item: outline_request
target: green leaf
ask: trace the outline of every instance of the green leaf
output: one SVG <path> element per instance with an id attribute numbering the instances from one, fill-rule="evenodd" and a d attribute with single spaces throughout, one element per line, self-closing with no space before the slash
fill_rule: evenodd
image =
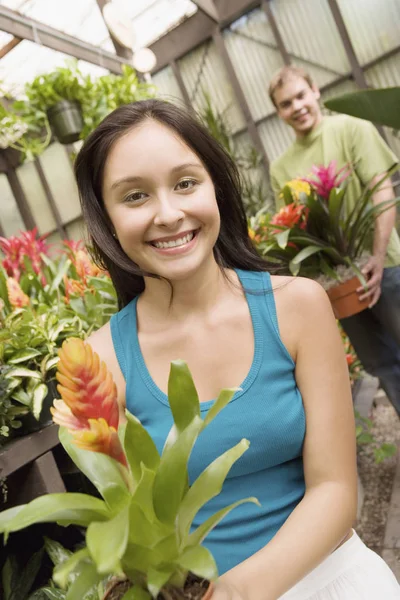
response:
<path id="1" fill-rule="evenodd" d="M 66 595 L 65 591 L 57 588 L 45 587 L 39 590 L 42 594 L 43 598 L 44 598 L 48 600 L 65 600 Z M 36 597 L 37 592 L 34 592 L 36 593 L 27 600 L 42 600 L 41 597 Z"/>
<path id="2" fill-rule="evenodd" d="M 94 522 L 89 525 L 86 535 L 86 542 L 90 553 L 96 565 L 98 573 L 103 574 L 122 574 L 120 563 L 122 557 L 126 549 L 128 541 L 130 524 L 129 519 L 129 507 L 126 506 L 110 520 L 105 522 Z"/>
<path id="3" fill-rule="evenodd" d="M 199 577 L 206 579 L 210 581 L 217 579 L 218 575 L 217 567 L 214 559 L 210 551 L 206 548 L 202 546 L 195 546 L 190 548 L 179 557 L 177 564 L 185 569 L 186 569 Z"/>
<path id="4" fill-rule="evenodd" d="M 142 588 L 136 585 L 132 587 L 126 592 L 121 600 L 152 600 L 152 596 L 146 591 Z"/>
<path id="5" fill-rule="evenodd" d="M 55 367 L 58 363 L 59 362 L 59 358 L 60 357 L 56 356 L 52 358 L 51 358 L 45 363 L 45 367 L 44 367 L 46 372 L 50 370 Z"/>
<path id="6" fill-rule="evenodd" d="M 41 565 L 43 556 L 43 548 L 42 548 L 30 557 L 27 564 L 20 575 L 17 585 L 13 589 L 11 593 L 10 600 L 24 600 L 30 591 L 35 580 Z"/>
<path id="7" fill-rule="evenodd" d="M 48 522 L 56 522 L 62 524 L 72 524 L 86 526 L 92 521 L 102 521 L 108 519 L 110 515 L 109 511 L 103 501 L 99 499 L 85 494 L 77 493 L 57 493 L 38 497 L 29 503 L 20 507 L 20 510 L 16 514 L 13 508 L 3 511 L 0 515 L 0 532 L 5 534 L 23 529 L 35 523 Z"/>
<path id="8" fill-rule="evenodd" d="M 40 372 L 21 367 L 16 367 L 7 372 L 7 378 L 14 377 L 31 377 L 41 381 L 42 378 Z"/>
<path id="9" fill-rule="evenodd" d="M 142 462 L 142 475 L 132 497 L 132 501 L 140 507 L 150 522 L 154 521 L 156 518 L 153 505 L 153 488 L 155 475 L 155 471 L 146 468 Z"/>
<path id="10" fill-rule="evenodd" d="M 188 539 L 188 545 L 195 546 L 201 543 L 205 539 L 208 534 L 225 516 L 235 508 L 247 502 L 251 502 L 259 506 L 261 506 L 259 502 L 256 498 L 252 497 L 247 497 L 249 498 L 242 499 L 222 509 L 210 517 L 198 527 L 195 531 L 191 533 Z"/>
<path id="11" fill-rule="evenodd" d="M 90 591 L 92 587 L 101 581 L 101 576 L 99 576 L 94 565 L 87 563 L 83 563 L 80 569 L 80 572 L 78 576 L 74 581 L 69 589 L 67 594 L 65 600 L 72 600 L 83 599 L 86 593 Z"/>
<path id="12" fill-rule="evenodd" d="M 228 388 L 221 390 L 216 400 L 208 411 L 204 419 L 203 424 L 203 429 L 211 423 L 211 422 L 219 413 L 231 400 L 236 392 L 241 390 L 239 388 Z"/>
<path id="13" fill-rule="evenodd" d="M 27 349 L 20 350 L 14 353 L 13 357 L 7 361 L 10 364 L 18 364 L 26 361 L 42 354 L 41 352 L 35 349 L 31 348 L 25 348 Z"/>
<path id="14" fill-rule="evenodd" d="M 399 112 L 400 100 L 400 87 L 390 87 L 388 88 L 363 90 L 346 94 L 330 99 L 325 102 L 325 106 L 330 110 L 343 113 L 396 129 L 400 129 L 400 116 Z"/>
<path id="15" fill-rule="evenodd" d="M 280 248 L 285 249 L 287 246 L 288 241 L 291 231 L 292 230 L 288 229 L 284 231 L 283 231 L 278 234 L 275 235 L 275 238 Z"/>
<path id="16" fill-rule="evenodd" d="M 154 491 L 153 495 L 155 512 L 160 521 L 167 523 L 173 523 L 175 519 L 182 497 L 187 485 L 188 476 L 187 471 L 187 464 L 194 444 L 203 426 L 203 422 L 201 418 L 196 416 L 190 424 L 181 434 L 174 444 L 164 451 L 157 471 L 154 483 Z"/>
<path id="17" fill-rule="evenodd" d="M 14 586 L 17 579 L 18 567 L 15 556 L 13 555 L 7 558 L 2 569 L 2 587 L 4 595 L 4 600 L 10 600 L 12 589 Z"/>
<path id="18" fill-rule="evenodd" d="M 147 586 L 153 598 L 157 598 L 162 587 L 167 583 L 171 576 L 174 570 L 174 566 L 170 566 L 172 567 L 161 570 L 161 569 L 150 568 L 147 574 Z"/>
<path id="19" fill-rule="evenodd" d="M 60 441 L 66 451 L 80 471 L 84 473 L 97 489 L 104 499 L 111 510 L 118 511 L 130 498 L 130 494 L 125 480 L 122 474 L 124 467 L 108 456 L 100 453 L 81 449 L 74 443 L 71 435 L 64 427 L 60 427 L 59 434 Z"/>
<path id="20" fill-rule="evenodd" d="M 69 582 L 72 580 L 72 575 L 76 575 L 77 569 L 79 569 L 80 563 L 83 561 L 87 561 L 90 557 L 88 549 L 85 547 L 75 552 L 66 560 L 56 566 L 53 572 L 53 579 L 55 583 L 63 589 L 67 587 Z"/>
<path id="21" fill-rule="evenodd" d="M 181 360 L 176 360 L 171 362 L 168 384 L 168 397 L 169 403 L 175 424 L 179 433 L 183 431 L 193 420 L 195 416 L 200 417 L 200 405 L 196 388 L 187 364 Z"/>
<path id="22" fill-rule="evenodd" d="M 179 509 L 177 521 L 178 533 L 181 545 L 186 545 L 193 519 L 200 509 L 203 506 L 211 499 L 220 493 L 224 482 L 228 473 L 232 466 L 244 453 L 248 449 L 250 444 L 248 440 L 243 439 L 237 445 L 225 452 L 214 460 L 199 476 L 189 489 L 182 501 Z"/>
<path id="23" fill-rule="evenodd" d="M 127 459 L 130 466 L 132 475 L 135 481 L 138 483 L 142 475 L 142 471 L 141 464 L 143 463 L 149 470 L 156 470 L 160 462 L 160 456 L 156 447 L 150 435 L 137 418 L 127 411 L 125 411 L 127 422 L 124 439 L 124 446 Z"/>
<path id="24" fill-rule="evenodd" d="M 58 289 L 62 281 L 63 281 L 64 275 L 66 275 L 71 265 L 71 261 L 67 258 L 64 263 L 59 265 L 59 269 L 50 286 L 49 290 L 49 294 L 51 294 Z"/>
<path id="25" fill-rule="evenodd" d="M 72 552 L 64 547 L 58 542 L 49 538 L 44 537 L 44 547 L 54 566 L 56 566 L 62 563 L 68 559 L 72 556 Z"/>
<path id="26" fill-rule="evenodd" d="M 34 390 L 33 395 L 33 399 L 31 409 L 35 418 L 39 420 L 43 404 L 43 402 L 46 397 L 48 393 L 48 388 L 46 384 L 40 383 Z"/>

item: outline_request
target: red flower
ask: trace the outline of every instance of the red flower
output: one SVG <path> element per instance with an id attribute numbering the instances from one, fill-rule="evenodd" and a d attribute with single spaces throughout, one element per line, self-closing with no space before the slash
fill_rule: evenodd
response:
<path id="1" fill-rule="evenodd" d="M 337 166 L 337 162 L 333 159 L 326 168 L 324 165 L 316 165 L 312 166 L 311 171 L 316 177 L 316 179 L 304 178 L 304 180 L 311 185 L 320 196 L 328 200 L 331 190 L 336 187 L 339 187 L 342 182 L 351 174 L 351 167 L 348 165 L 343 166 L 340 170 L 336 172 Z"/>
<path id="2" fill-rule="evenodd" d="M 49 246 L 45 241 L 45 236 L 37 237 L 37 228 L 32 229 L 34 230 L 22 232 L 20 237 L 14 236 L 7 238 L 0 237 L 0 248 L 3 252 L 5 256 L 2 264 L 9 276 L 15 278 L 18 282 L 22 273 L 26 270 L 24 259 L 26 256 L 31 263 L 33 271 L 38 275 L 40 275 L 43 262 L 41 254 L 49 255 Z M 46 281 L 43 275 L 41 275 L 42 284 L 46 286 Z"/>
<path id="3" fill-rule="evenodd" d="M 355 361 L 356 359 L 354 355 L 350 353 L 347 353 L 346 356 L 347 365 L 350 367 Z"/>
<path id="4" fill-rule="evenodd" d="M 304 205 L 293 203 L 283 207 L 278 213 L 273 216 L 270 222 L 273 225 L 277 225 L 288 228 L 292 228 L 297 224 L 301 229 L 305 229 L 306 225 L 306 220 L 308 212 L 307 208 Z M 277 230 L 273 233 L 276 233 L 280 230 Z"/>

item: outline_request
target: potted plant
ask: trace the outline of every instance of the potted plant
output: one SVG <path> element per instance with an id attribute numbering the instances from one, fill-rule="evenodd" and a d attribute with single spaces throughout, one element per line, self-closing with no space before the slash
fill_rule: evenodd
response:
<path id="1" fill-rule="evenodd" d="M 359 200 L 351 211 L 346 211 L 346 181 L 351 175 L 351 168 L 347 165 L 337 172 L 335 160 L 327 166 L 314 166 L 312 170 L 314 178 L 289 181 L 282 191 L 282 195 L 285 205 L 278 213 L 272 216 L 263 214 L 250 221 L 250 234 L 261 253 L 285 269 L 288 273 L 317 279 L 327 291 L 337 318 L 341 319 L 357 313 L 368 307 L 369 301 L 360 302 L 357 290 L 361 284 L 366 286 L 366 282 L 361 270 L 368 258 L 368 243 L 373 231 L 376 218 L 383 212 L 391 207 L 400 203 L 400 199 L 387 201 L 377 205 L 372 205 L 371 198 L 383 181 L 371 188 L 366 188 Z M 389 177 L 394 169 L 386 175 Z"/>
<path id="2" fill-rule="evenodd" d="M 244 502 L 258 502 L 253 498 L 240 500 L 225 508 L 191 531 L 193 519 L 201 507 L 220 492 L 227 473 L 250 445 L 245 439 L 213 461 L 192 484 L 188 485 L 188 461 L 196 439 L 231 399 L 235 390 L 223 390 L 203 421 L 200 415 L 200 406 L 196 390 L 187 366 L 182 360 L 171 363 L 168 393 L 174 424 L 167 439 L 161 457 L 149 433 L 134 416 L 126 411 L 126 424 L 120 424 L 116 388 L 111 375 L 89 345 L 78 339 L 71 338 L 62 345 L 57 375 L 61 400 L 54 401 L 53 418 L 60 426 L 60 441 L 76 465 L 94 484 L 102 498 L 72 493 L 52 494 L 37 498 L 28 504 L 0 512 L 0 531 L 5 537 L 34 523 L 56 521 L 62 525 L 75 524 L 86 528 L 86 545 L 55 569 L 53 579 L 63 589 L 73 580 L 65 600 L 81 598 L 95 585 L 109 577 L 109 584 L 104 591 L 103 600 L 120 600 L 162 598 L 200 598 L 211 592 L 212 582 L 217 576 L 215 561 L 202 542 L 210 530 L 231 510 Z"/>
<path id="3" fill-rule="evenodd" d="M 50 407 L 57 391 L 54 384 L 58 349 L 68 336 L 84 337 L 104 324 L 117 309 L 116 295 L 110 277 L 94 265 L 79 242 L 64 241 L 64 249 L 55 260 L 49 257 L 49 247 L 43 237 L 37 237 L 37 231 L 25 231 L 18 237 L 0 238 L 0 246 L 4 254 L 0 271 L 0 358 L 5 368 L 2 377 L 7 388 L 7 402 L 4 398 L 4 407 L 8 415 L 20 415 L 13 422 L 12 429 L 0 429 L 0 440 L 19 426 L 19 434 L 25 434 L 51 423 Z"/>
<path id="4" fill-rule="evenodd" d="M 81 106 L 84 99 L 85 89 L 89 76 L 84 76 L 79 69 L 76 61 L 70 59 L 64 67 L 59 67 L 49 73 L 38 75 L 32 82 L 27 84 L 24 91 L 27 100 L 15 103 L 14 108 L 28 114 L 36 113 L 36 117 L 47 118 L 58 141 L 63 144 L 69 144 L 79 139 L 83 126 L 82 110 Z"/>

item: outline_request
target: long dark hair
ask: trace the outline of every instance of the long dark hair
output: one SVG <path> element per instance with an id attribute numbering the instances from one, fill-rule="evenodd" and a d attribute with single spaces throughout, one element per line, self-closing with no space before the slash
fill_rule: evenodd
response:
<path id="1" fill-rule="evenodd" d="M 120 308 L 124 306 L 144 290 L 144 275 L 151 275 L 142 271 L 125 253 L 113 235 L 113 227 L 105 209 L 102 193 L 104 166 L 113 144 L 128 131 L 147 119 L 152 119 L 172 129 L 200 159 L 208 172 L 213 182 L 221 219 L 220 232 L 214 248 L 215 259 L 220 268 L 238 268 L 246 270 L 261 271 L 267 270 L 267 263 L 259 256 L 248 235 L 247 219 L 241 198 L 241 190 L 239 173 L 231 158 L 223 148 L 210 134 L 203 125 L 185 110 L 162 100 L 152 99 L 137 102 L 120 107 L 107 116 L 86 140 L 77 157 L 75 164 L 75 172 L 84 219 L 90 239 L 91 250 L 94 260 L 109 272 L 116 289 Z"/>

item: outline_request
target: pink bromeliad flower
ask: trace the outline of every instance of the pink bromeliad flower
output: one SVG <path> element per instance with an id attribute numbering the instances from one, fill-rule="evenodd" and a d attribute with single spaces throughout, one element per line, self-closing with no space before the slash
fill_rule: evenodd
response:
<path id="1" fill-rule="evenodd" d="M 333 159 L 326 168 L 324 165 L 313 165 L 311 169 L 312 174 L 315 175 L 315 179 L 309 178 L 304 178 L 304 180 L 311 185 L 320 196 L 328 200 L 331 190 L 340 186 L 341 183 L 351 174 L 352 170 L 348 164 L 345 165 L 337 172 L 337 162 Z"/>

